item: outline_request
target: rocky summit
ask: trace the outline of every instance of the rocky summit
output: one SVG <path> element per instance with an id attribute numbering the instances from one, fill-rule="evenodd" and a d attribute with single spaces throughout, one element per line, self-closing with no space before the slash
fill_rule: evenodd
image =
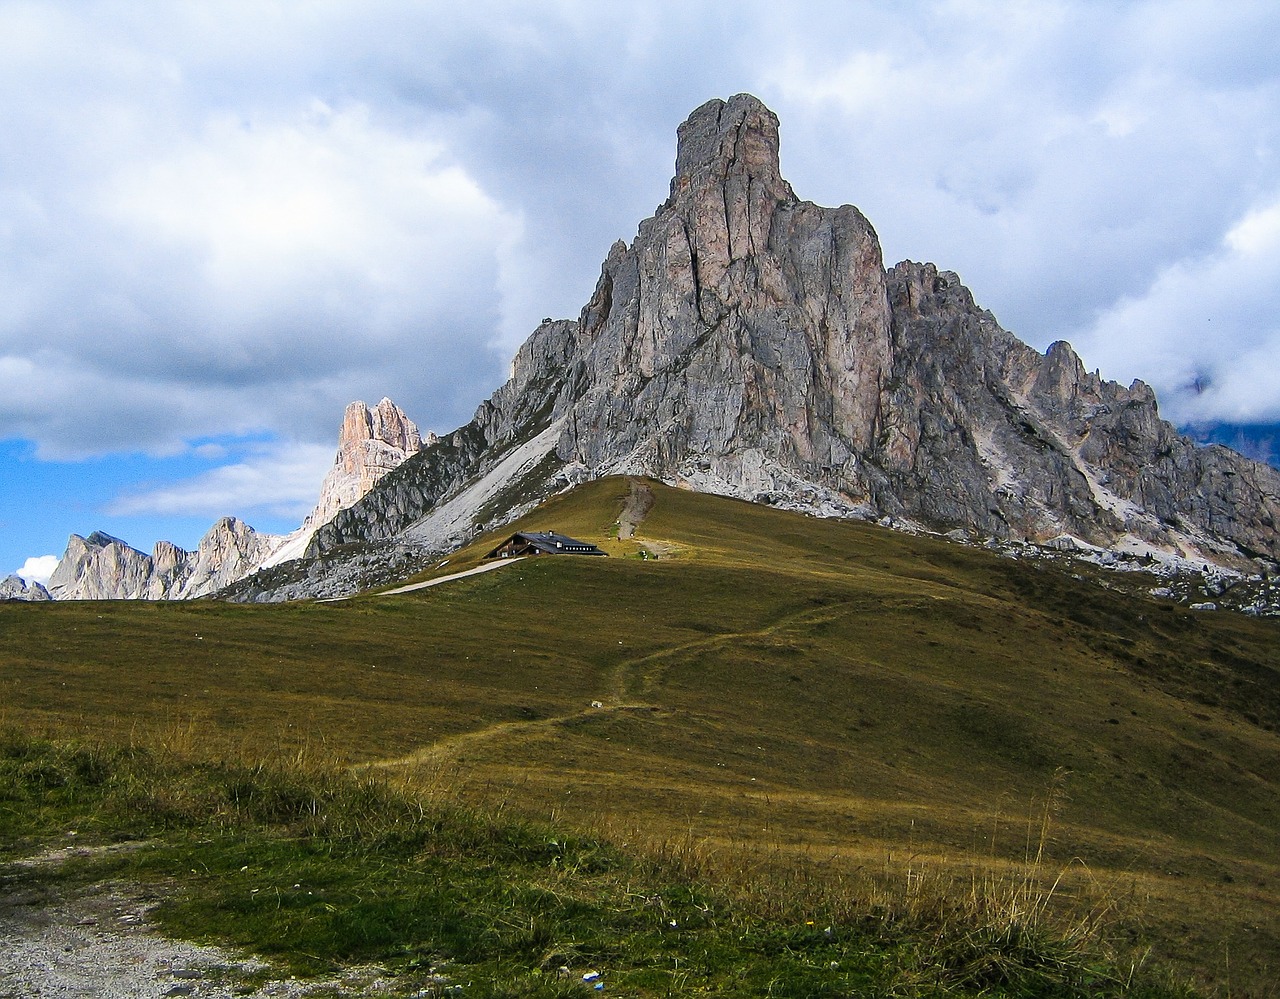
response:
<path id="1" fill-rule="evenodd" d="M 1153 390 L 1139 380 L 1125 387 L 1089 372 L 1065 341 L 1039 353 L 1002 328 L 951 272 L 910 260 L 885 269 L 875 230 L 855 207 L 826 208 L 798 199 L 779 171 L 779 119 L 755 97 L 741 95 L 700 106 L 681 127 L 670 195 L 630 242 L 611 247 L 594 293 L 577 320 L 545 321 L 518 351 L 511 379 L 480 407 L 470 423 L 427 447 L 381 479 L 369 494 L 316 531 L 307 552 L 310 557 L 388 542 L 445 550 L 569 483 L 616 473 L 640 474 L 697 489 L 833 516 L 851 516 L 1002 541 L 1076 544 L 1152 559 L 1180 559 L 1247 571 L 1280 557 L 1280 473 L 1219 446 L 1199 447 L 1160 418 Z"/>
<path id="2" fill-rule="evenodd" d="M 0 601 L 46 601 L 52 598 L 42 584 L 38 582 L 29 583 L 15 573 L 0 580 Z"/>

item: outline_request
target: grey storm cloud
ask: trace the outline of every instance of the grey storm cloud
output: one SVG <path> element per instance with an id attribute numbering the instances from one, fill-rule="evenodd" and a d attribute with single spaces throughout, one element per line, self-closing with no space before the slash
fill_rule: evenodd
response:
<path id="1" fill-rule="evenodd" d="M 1280 16 L 1270 4 L 1150 3 L 687 4 L 477 3 L 462 9 L 378 1 L 357 3 L 25 3 L 0 5 L 0 435 L 36 441 L 42 455 L 176 451 L 204 438 L 266 431 L 299 443 L 329 443 L 345 402 L 391 395 L 425 428 L 452 430 L 502 379 L 515 347 L 543 316 L 575 316 L 594 284 L 602 257 L 667 195 L 677 123 L 707 98 L 751 90 L 781 116 L 784 170 L 802 198 L 858 204 L 878 228 L 889 262 L 908 256 L 958 271 L 981 303 L 1033 345 L 1066 337 L 1106 376 L 1152 380 L 1168 413 L 1183 419 L 1280 420 L 1280 255 L 1273 215 L 1280 198 Z M 1186 392 L 1196 371 L 1212 373 L 1212 391 Z"/>

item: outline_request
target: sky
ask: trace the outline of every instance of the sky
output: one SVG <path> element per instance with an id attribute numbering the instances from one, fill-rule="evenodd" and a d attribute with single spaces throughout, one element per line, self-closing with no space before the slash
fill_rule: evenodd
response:
<path id="1" fill-rule="evenodd" d="M 1273 2 L 977 2 L 535 2 L 410 3 L 385 0 L 192 0 L 182 3 L 0 0 L 0 571 L 45 576 L 71 534 L 104 530 L 147 552 L 161 537 L 191 549 L 217 516 L 237 515 L 262 531 L 290 531 L 314 504 L 347 402 L 392 397 L 425 430 L 452 431 L 505 379 L 513 352 L 543 317 L 577 317 L 613 240 L 630 238 L 668 193 L 678 123 L 707 99 L 751 91 L 780 116 L 783 172 L 802 199 L 859 206 L 878 230 L 887 264 L 909 257 L 955 271 L 1004 326 L 1040 350 L 1063 338 L 1107 378 L 1153 384 L 1165 416 L 1182 425 L 1227 424 L 1240 439 L 1273 439 L 1280 420 L 1280 7 Z"/>

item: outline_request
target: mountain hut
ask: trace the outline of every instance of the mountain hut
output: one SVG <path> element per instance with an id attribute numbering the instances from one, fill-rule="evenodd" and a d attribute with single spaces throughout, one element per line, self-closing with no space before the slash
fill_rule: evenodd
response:
<path id="1" fill-rule="evenodd" d="M 594 545 L 552 532 L 517 532 L 486 555 L 486 558 L 509 558 L 544 555 L 591 555 L 606 556 L 607 554 Z"/>

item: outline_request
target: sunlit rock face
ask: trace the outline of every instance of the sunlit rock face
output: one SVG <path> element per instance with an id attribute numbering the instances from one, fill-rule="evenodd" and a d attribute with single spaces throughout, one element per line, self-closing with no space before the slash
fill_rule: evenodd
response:
<path id="1" fill-rule="evenodd" d="M 101 532 L 94 532 L 87 537 L 71 534 L 66 550 L 50 578 L 48 588 L 54 599 L 100 599 L 137 598 L 145 595 L 152 575 L 152 559 L 121 540 Z"/>
<path id="2" fill-rule="evenodd" d="M 47 601 L 51 599 L 50 595 L 44 586 L 37 582 L 29 583 L 21 577 L 16 575 L 11 575 L 0 580 L 0 601 Z"/>
<path id="3" fill-rule="evenodd" d="M 237 518 L 223 517 L 210 528 L 195 551 L 186 551 L 166 541 L 157 542 L 150 556 L 109 535 L 97 531 L 85 538 L 72 534 L 66 550 L 49 581 L 48 591 L 54 599 L 143 599 L 158 600 L 183 599 L 207 595 L 255 570 L 282 539 L 275 535 L 261 535 Z"/>
<path id="4" fill-rule="evenodd" d="M 418 428 L 390 398 L 383 398 L 372 410 L 362 401 L 351 402 L 346 408 L 340 433 L 338 453 L 334 465 L 325 478 L 316 507 L 306 519 L 303 526 L 313 528 L 328 522 L 340 510 L 350 506 L 369 492 L 385 474 L 402 464 L 405 459 L 421 450 L 424 442 Z M 427 434 L 426 444 L 434 443 L 435 434 Z"/>

